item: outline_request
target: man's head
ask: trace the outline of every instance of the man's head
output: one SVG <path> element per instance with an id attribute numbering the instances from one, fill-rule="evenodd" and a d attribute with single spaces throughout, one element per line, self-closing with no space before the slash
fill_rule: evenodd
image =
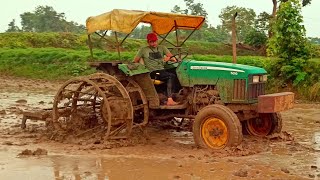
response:
<path id="1" fill-rule="evenodd" d="M 158 41 L 157 35 L 154 33 L 149 33 L 147 36 L 147 41 L 149 45 L 149 46 L 153 47 L 157 47 L 158 43 L 157 45 L 157 39 Z"/>

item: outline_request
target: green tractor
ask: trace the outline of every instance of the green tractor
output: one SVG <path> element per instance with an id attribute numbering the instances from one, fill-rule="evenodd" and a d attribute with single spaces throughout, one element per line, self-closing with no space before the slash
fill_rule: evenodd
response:
<path id="1" fill-rule="evenodd" d="M 101 40 L 109 40 L 105 37 L 110 29 L 115 35 L 117 49 L 119 53 L 119 61 L 103 61 L 95 60 L 88 62 L 100 72 L 92 75 L 70 79 L 60 88 L 54 99 L 52 121 L 54 128 L 61 130 L 75 130 L 75 127 L 82 129 L 101 129 L 104 133 L 104 138 L 109 139 L 129 138 L 133 128 L 144 128 L 151 120 L 169 120 L 173 118 L 179 118 L 193 121 L 193 132 L 194 140 L 197 146 L 212 149 L 220 149 L 240 144 L 243 138 L 243 131 L 255 136 L 265 136 L 280 132 L 282 127 L 282 120 L 279 112 L 292 108 L 294 99 L 294 94 L 290 92 L 265 95 L 265 88 L 267 80 L 267 72 L 262 68 L 232 63 L 197 61 L 186 58 L 187 54 L 182 51 L 183 44 L 196 30 L 200 29 L 205 19 L 201 16 L 196 16 L 167 13 L 124 10 L 115 9 L 115 10 L 96 16 L 87 18 L 88 43 L 92 57 L 94 53 L 92 41 L 92 35 L 98 35 Z M 174 94 L 174 98 L 180 104 L 172 106 L 163 105 L 161 98 L 164 84 L 151 78 L 149 70 L 142 64 L 121 61 L 120 50 L 121 46 L 125 40 L 136 27 L 141 22 L 150 24 L 153 31 L 163 40 L 159 43 L 166 42 L 172 45 L 172 51 L 178 52 L 174 55 L 181 60 L 177 63 L 166 63 L 166 69 L 177 74 L 179 91 Z M 180 30 L 189 31 L 190 35 L 183 40 L 179 36 Z M 166 39 L 171 32 L 177 36 L 175 44 Z M 119 33 L 126 34 L 121 41 Z"/>

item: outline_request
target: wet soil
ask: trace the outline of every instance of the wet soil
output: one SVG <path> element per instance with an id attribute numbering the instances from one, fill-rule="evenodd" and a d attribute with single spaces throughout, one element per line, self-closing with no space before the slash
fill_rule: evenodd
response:
<path id="1" fill-rule="evenodd" d="M 195 147 L 193 140 L 192 133 L 186 129 L 172 128 L 163 122 L 154 122 L 147 127 L 146 134 L 135 128 L 132 139 L 106 142 L 95 139 L 88 141 L 74 141 L 70 139 L 60 140 L 52 140 L 48 134 L 45 122 L 41 121 L 28 120 L 26 129 L 21 129 L 22 112 L 28 110 L 34 110 L 52 107 L 53 96 L 63 82 L 51 82 L 0 76 L 0 169 L 1 179 L 124 179 L 320 179 L 320 104 L 296 104 L 294 109 L 282 113 L 284 124 L 282 133 L 266 138 L 261 138 L 249 136 L 245 136 L 242 144 L 237 147 L 218 151 L 212 151 Z"/>

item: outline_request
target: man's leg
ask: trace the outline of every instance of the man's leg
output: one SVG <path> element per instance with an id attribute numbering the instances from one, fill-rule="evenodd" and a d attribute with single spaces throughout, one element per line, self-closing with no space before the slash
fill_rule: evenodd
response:
<path id="1" fill-rule="evenodd" d="M 167 87 L 167 94 L 168 98 L 167 105 L 174 105 L 179 104 L 174 101 L 173 101 L 172 97 L 172 93 L 174 92 L 174 86 L 176 79 L 176 75 L 172 73 L 168 72 L 164 70 L 163 70 L 159 72 L 158 79 L 162 81 L 166 81 Z"/>

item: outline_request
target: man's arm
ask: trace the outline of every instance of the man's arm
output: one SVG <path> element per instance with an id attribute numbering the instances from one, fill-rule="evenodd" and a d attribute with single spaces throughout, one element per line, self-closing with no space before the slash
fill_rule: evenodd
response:
<path id="1" fill-rule="evenodd" d="M 139 63 L 142 58 L 142 48 L 141 48 L 136 55 L 133 61 L 135 63 Z"/>
<path id="2" fill-rule="evenodd" d="M 166 58 L 165 56 L 164 60 L 165 62 L 170 61 L 170 60 L 174 62 L 178 62 L 177 61 L 175 57 L 171 57 L 173 56 L 171 52 L 164 46 L 164 50 Z"/>
<path id="3" fill-rule="evenodd" d="M 170 53 L 167 53 L 165 58 L 164 59 L 165 62 L 170 61 L 170 60 L 174 62 L 177 62 L 177 59 L 174 57 L 173 57 L 172 53 L 168 52 Z"/>
<path id="4" fill-rule="evenodd" d="M 139 63 L 139 62 L 141 58 L 142 57 L 136 56 L 135 57 L 133 62 L 135 63 Z"/>

